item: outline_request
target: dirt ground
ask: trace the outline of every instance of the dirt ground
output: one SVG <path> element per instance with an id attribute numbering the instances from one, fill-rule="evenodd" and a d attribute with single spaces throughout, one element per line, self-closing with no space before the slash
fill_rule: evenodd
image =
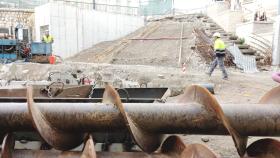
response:
<path id="1" fill-rule="evenodd" d="M 130 87 L 135 86 L 139 86 L 143 83 L 150 87 L 165 87 L 182 89 L 192 84 L 211 83 L 215 84 L 215 96 L 220 103 L 232 103 L 236 104 L 245 103 L 257 103 L 264 94 L 274 87 L 280 85 L 272 81 L 271 76 L 272 70 L 250 74 L 245 74 L 240 70 L 232 67 L 226 69 L 229 73 L 229 80 L 223 80 L 219 69 L 215 70 L 214 74 L 209 78 L 205 73 L 209 67 L 200 57 L 200 56 L 191 49 L 194 43 L 194 37 L 192 34 L 192 29 L 201 23 L 193 21 L 197 17 L 193 16 L 182 20 L 166 20 L 159 23 L 158 21 L 150 23 L 147 27 L 142 28 L 135 32 L 125 37 L 115 41 L 110 41 L 101 43 L 72 57 L 61 63 L 54 65 L 27 63 L 16 63 L 4 65 L 0 65 L 0 79 L 5 80 L 17 79 L 24 80 L 46 80 L 49 72 L 57 71 L 70 73 L 80 71 L 92 79 L 104 82 L 122 82 L 122 86 Z M 203 143 L 200 138 L 207 137 L 210 142 L 204 143 L 223 158 L 237 158 L 238 156 L 231 137 L 227 136 L 202 136 L 188 135 L 183 137 L 186 143 Z M 176 38 L 180 37 L 182 25 L 179 21 L 184 21 L 184 31 L 183 36 L 186 37 L 183 41 L 183 47 L 182 56 L 183 62 L 186 62 L 186 69 L 184 73 L 182 67 L 178 67 L 178 59 L 180 40 L 131 40 L 131 38 Z M 248 144 L 260 138 L 250 137 Z"/>
<path id="2" fill-rule="evenodd" d="M 46 79 L 47 72 L 67 70 L 68 71 L 74 71 L 78 69 L 82 70 L 92 78 L 98 74 L 102 76 L 104 80 L 109 81 L 108 80 L 112 81 L 125 78 L 128 81 L 137 83 L 144 79 L 148 84 L 149 87 L 159 87 L 182 88 L 194 83 L 213 83 L 215 86 L 215 97 L 218 99 L 219 103 L 257 103 L 264 94 L 274 87 L 280 85 L 272 81 L 271 76 L 271 72 L 261 72 L 253 74 L 246 74 L 242 73 L 238 70 L 232 68 L 228 69 L 229 73 L 229 80 L 223 80 L 220 70 L 216 70 L 211 78 L 203 73 L 197 73 L 191 72 L 183 73 L 181 69 L 179 68 L 151 66 L 143 66 L 139 65 L 133 66 L 124 65 L 96 64 L 69 63 L 65 64 L 52 65 L 32 64 L 15 64 L 11 66 L 11 68 L 17 70 L 9 76 L 17 76 L 17 78 L 23 78 L 31 80 L 39 80 Z M 237 158 L 238 156 L 231 137 L 227 136 L 214 136 L 188 135 L 183 137 L 186 143 L 201 143 L 205 144 L 222 157 L 225 158 Z M 208 138 L 210 142 L 205 143 L 200 139 L 205 137 Z M 260 138 L 256 138 L 250 137 L 248 144 Z M 6 64 L 6 67 L 1 69 L 0 73 L 1 79 L 3 76 L 3 70 L 8 68 Z M 40 69 L 40 73 L 34 73 L 35 69 Z"/>
<path id="3" fill-rule="evenodd" d="M 81 52 L 73 57 L 66 60 L 71 61 L 77 62 L 98 63 L 106 63 L 128 65 L 144 65 L 165 66 L 169 66 L 174 67 L 178 66 L 179 54 L 180 54 L 181 36 L 183 37 L 182 42 L 182 54 L 181 56 L 183 64 L 187 59 L 191 61 L 190 56 L 195 56 L 190 46 L 194 46 L 195 37 L 192 33 L 195 27 L 200 27 L 203 25 L 202 21 L 198 20 L 196 16 L 187 16 L 189 17 L 182 20 L 181 18 L 175 19 L 149 22 L 146 26 L 127 36 L 122 38 L 115 41 L 107 42 L 103 42 L 90 48 L 86 50 Z M 106 54 L 106 58 L 100 58 L 105 54 Z M 108 48 L 108 44 L 111 45 Z"/>

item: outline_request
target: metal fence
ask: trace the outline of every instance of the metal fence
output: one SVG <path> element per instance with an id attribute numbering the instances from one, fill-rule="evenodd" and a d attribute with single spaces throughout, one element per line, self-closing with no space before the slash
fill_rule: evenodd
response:
<path id="1" fill-rule="evenodd" d="M 93 3 L 86 2 L 82 2 L 73 0 L 52 0 L 55 2 L 60 2 L 67 5 L 79 8 L 86 9 L 93 9 Z"/>
<path id="2" fill-rule="evenodd" d="M 64 4 L 71 5 L 77 7 L 83 8 L 94 9 L 100 11 L 109 12 L 111 13 L 122 14 L 138 16 L 148 16 L 159 15 L 163 15 L 172 11 L 172 0 L 139 0 L 138 5 L 130 6 L 121 5 L 115 4 L 109 4 L 104 1 L 105 2 L 99 3 L 94 3 L 94 1 L 90 2 L 83 2 L 76 0 L 53 0 L 51 1 L 66 3 Z M 1 0 L 0 4 L 0 8 L 7 8 L 28 9 L 33 9 L 38 6 L 45 4 L 49 2 L 49 0 Z"/>
<path id="3" fill-rule="evenodd" d="M 163 15 L 172 11 L 172 0 L 139 0 L 138 5 L 130 6 L 124 6 L 116 4 L 96 3 L 93 4 L 95 10 L 103 11 L 108 12 L 123 14 L 139 16 L 148 16 L 159 15 Z"/>
<path id="4" fill-rule="evenodd" d="M 132 15 L 136 16 L 139 15 L 139 8 L 137 7 L 126 6 L 118 5 L 102 4 L 98 3 L 94 3 L 93 6 L 94 9 L 100 11 L 115 13 L 120 14 Z"/>
<path id="5" fill-rule="evenodd" d="M 0 8 L 10 8 L 27 9 L 32 9 L 36 7 L 37 6 L 44 4 L 48 2 L 48 0 L 1 0 L 0 4 Z"/>

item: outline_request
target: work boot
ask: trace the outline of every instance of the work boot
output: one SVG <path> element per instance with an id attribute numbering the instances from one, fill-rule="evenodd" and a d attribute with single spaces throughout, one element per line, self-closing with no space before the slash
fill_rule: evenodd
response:
<path id="1" fill-rule="evenodd" d="M 225 80 L 228 80 L 228 77 L 226 76 L 222 78 Z"/>

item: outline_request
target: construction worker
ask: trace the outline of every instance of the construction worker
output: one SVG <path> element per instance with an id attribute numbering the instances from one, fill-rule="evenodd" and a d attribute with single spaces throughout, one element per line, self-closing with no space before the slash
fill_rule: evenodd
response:
<path id="1" fill-rule="evenodd" d="M 47 30 L 46 29 L 45 34 L 42 39 L 42 42 L 47 43 L 53 43 L 54 41 L 53 37 L 50 35 L 49 36 L 49 31 Z"/>
<path id="2" fill-rule="evenodd" d="M 216 32 L 213 36 L 215 41 L 214 43 L 214 47 L 215 55 L 216 56 L 214 61 L 212 62 L 209 72 L 207 73 L 210 77 L 212 73 L 213 72 L 217 65 L 219 65 L 220 68 L 223 74 L 223 79 L 228 79 L 228 76 L 226 70 L 224 66 L 225 49 L 226 48 L 225 43 L 221 40 L 221 36 L 220 33 Z"/>

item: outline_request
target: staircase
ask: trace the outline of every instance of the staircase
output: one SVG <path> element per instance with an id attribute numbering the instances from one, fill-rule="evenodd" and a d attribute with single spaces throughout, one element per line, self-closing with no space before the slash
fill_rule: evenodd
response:
<path id="1" fill-rule="evenodd" d="M 237 66 L 238 67 L 244 70 L 244 72 L 257 72 L 256 59 L 258 59 L 258 55 L 257 50 L 256 48 L 244 43 L 244 41 L 231 33 L 227 32 L 223 29 L 210 18 L 206 16 L 204 16 L 202 20 L 204 24 L 204 29 L 208 37 L 213 37 L 212 36 L 215 32 L 219 32 L 221 35 L 222 40 L 224 41 L 228 48 L 229 52 L 235 57 L 234 61 Z"/>
<path id="2" fill-rule="evenodd" d="M 211 19 L 208 17 L 204 17 L 203 23 L 204 21 L 205 25 L 205 28 L 206 32 L 210 38 L 215 32 L 219 32 L 221 35 L 221 37 L 228 47 L 229 46 L 235 44 L 240 50 L 244 55 L 256 55 L 257 51 L 254 49 L 249 46 L 251 45 L 244 44 L 241 39 L 240 39 L 236 36 L 230 33 L 228 33 L 224 30 Z"/>

